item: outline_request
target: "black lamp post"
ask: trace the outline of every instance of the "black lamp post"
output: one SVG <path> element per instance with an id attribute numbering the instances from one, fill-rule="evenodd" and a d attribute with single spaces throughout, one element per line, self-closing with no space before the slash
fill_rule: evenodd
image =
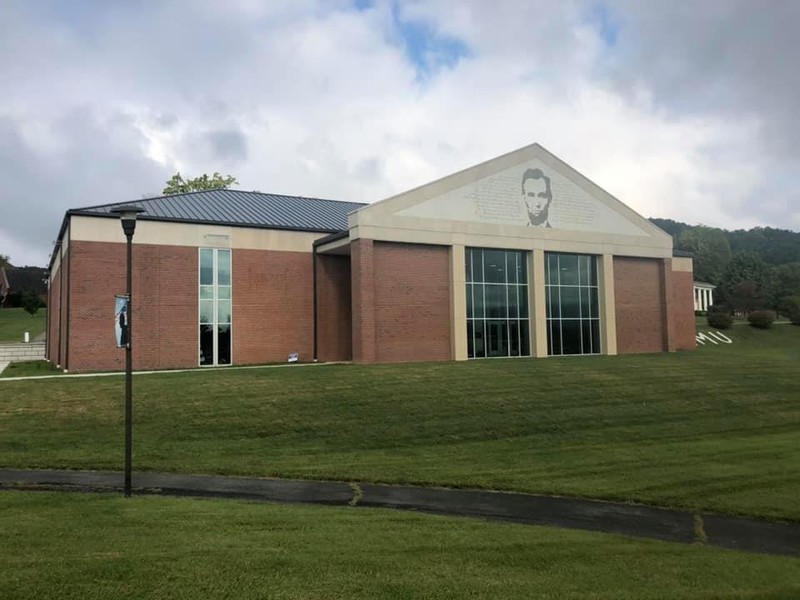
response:
<path id="1" fill-rule="evenodd" d="M 133 311 L 132 294 L 132 239 L 135 231 L 137 215 L 145 210 L 131 205 L 124 205 L 111 209 L 112 213 L 120 217 L 123 230 L 127 240 L 127 315 L 126 371 L 125 386 L 126 390 L 125 409 L 125 470 L 124 493 L 125 497 L 131 497 L 132 459 L 132 315 Z"/>

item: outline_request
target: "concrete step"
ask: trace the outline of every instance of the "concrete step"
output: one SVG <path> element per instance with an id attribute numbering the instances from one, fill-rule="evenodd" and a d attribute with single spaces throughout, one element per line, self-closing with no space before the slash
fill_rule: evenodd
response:
<path id="1" fill-rule="evenodd" d="M 43 360 L 45 356 L 45 343 L 34 343 L 25 344 L 23 343 L 13 344 L 4 344 L 0 345 L 0 362 L 15 362 L 39 360 Z"/>

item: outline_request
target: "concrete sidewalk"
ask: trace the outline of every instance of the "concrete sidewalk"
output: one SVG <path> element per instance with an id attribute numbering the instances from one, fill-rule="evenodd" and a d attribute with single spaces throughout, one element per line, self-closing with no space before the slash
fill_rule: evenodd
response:
<path id="1" fill-rule="evenodd" d="M 800 556 L 800 524 L 703 514 L 630 504 L 504 492 L 364 484 L 340 482 L 246 478 L 205 475 L 188 475 L 144 472 L 133 474 L 134 493 L 231 498 L 261 501 L 407 509 L 454 516 L 466 516 L 521 523 L 604 532 L 675 542 L 705 544 L 738 550 L 780 555 Z M 120 491 L 123 486 L 123 474 L 119 472 L 30 470 L 0 469 L 0 489 L 56 489 L 70 491 Z"/>

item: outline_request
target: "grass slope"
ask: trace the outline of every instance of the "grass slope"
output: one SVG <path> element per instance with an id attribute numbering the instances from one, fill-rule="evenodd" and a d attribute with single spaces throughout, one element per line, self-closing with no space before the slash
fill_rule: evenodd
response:
<path id="1" fill-rule="evenodd" d="M 800 596 L 800 560 L 590 533 L 371 509 L 282 506 L 229 501 L 71 494 L 0 492 L 0 572 L 4 573 L 2 598 L 80 599 L 131 598 L 344 598 L 589 598 L 611 600 L 661 598 L 790 598 Z"/>
<path id="2" fill-rule="evenodd" d="M 49 375 L 57 375 L 62 374 L 62 371 L 46 360 L 39 360 L 35 361 L 30 361 L 12 362 L 0 374 L 0 378 L 17 377 L 25 377 Z"/>
<path id="3" fill-rule="evenodd" d="M 39 309 L 35 315 L 31 315 L 25 312 L 23 308 L 0 308 L 0 343 L 20 343 L 24 341 L 24 332 L 29 332 L 32 340 L 38 335 L 45 331 L 46 323 L 46 309 Z"/>
<path id="4" fill-rule="evenodd" d="M 390 482 L 490 488 L 632 501 L 800 521 L 800 401 L 800 328 L 784 325 L 765 331 L 743 326 L 727 331 L 734 344 L 706 345 L 695 352 L 636 356 L 468 361 L 463 363 L 302 367 L 145 375 L 134 378 L 134 469 Z M 0 463 L 6 467 L 122 469 L 123 379 L 108 377 L 0 383 Z"/>

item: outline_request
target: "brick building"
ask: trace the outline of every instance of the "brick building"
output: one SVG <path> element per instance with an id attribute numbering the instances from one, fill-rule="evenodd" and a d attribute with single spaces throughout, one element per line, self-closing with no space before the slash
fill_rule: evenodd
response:
<path id="1" fill-rule="evenodd" d="M 694 348 L 692 259 L 673 256 L 671 237 L 538 145 L 534 144 L 385 200 L 364 204 L 226 190 L 191 193 L 129 202 L 145 210 L 137 224 L 133 251 L 134 369 L 145 369 L 284 362 L 292 352 L 302 360 L 373 362 L 453 360 L 488 357 L 660 352 Z M 125 240 L 118 218 L 110 213 L 117 203 L 67 211 L 50 265 L 47 359 L 68 371 L 123 369 L 124 352 L 114 344 L 114 296 L 125 291 Z"/>

